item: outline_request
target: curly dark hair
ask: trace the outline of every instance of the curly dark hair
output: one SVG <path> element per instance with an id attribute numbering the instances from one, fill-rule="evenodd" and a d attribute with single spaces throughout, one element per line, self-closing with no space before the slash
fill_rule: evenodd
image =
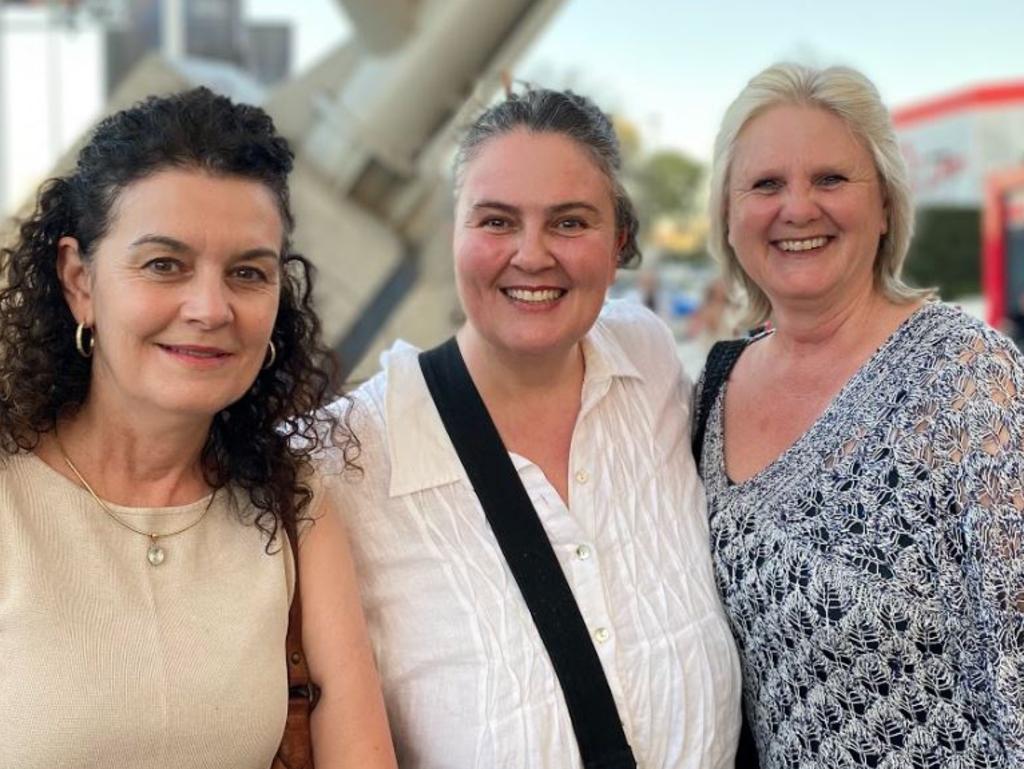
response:
<path id="1" fill-rule="evenodd" d="M 100 122 L 79 154 L 75 170 L 42 185 L 34 212 L 20 226 L 14 246 L 0 250 L 0 379 L 0 452 L 8 455 L 33 450 L 43 434 L 55 429 L 60 416 L 83 405 L 89 393 L 91 362 L 77 353 L 74 338 L 77 324 L 65 300 L 57 269 L 57 243 L 64 235 L 76 238 L 83 258 L 89 260 L 111 224 L 112 211 L 120 193 L 131 184 L 167 168 L 198 169 L 211 174 L 254 180 L 267 186 L 277 201 L 284 229 L 280 304 L 271 337 L 277 353 L 272 366 L 261 370 L 249 391 L 215 416 L 201 459 L 206 480 L 215 490 L 230 484 L 247 495 L 255 510 L 253 521 L 272 543 L 280 525 L 289 530 L 300 520 L 313 495 L 307 481 L 312 456 L 332 433 L 347 466 L 354 462 L 360 446 L 340 414 L 322 408 L 335 394 L 337 362 L 321 341 L 320 324 L 312 306 L 313 267 L 305 257 L 291 251 L 290 237 L 294 224 L 290 207 L 287 177 L 293 166 L 293 154 L 267 114 L 257 107 L 235 103 L 203 87 L 176 94 L 149 98 Z"/>
<path id="2" fill-rule="evenodd" d="M 560 91 L 526 85 L 521 92 L 509 92 L 505 99 L 484 110 L 465 131 L 458 145 L 454 163 L 456 186 L 460 186 L 466 164 L 473 160 L 489 140 L 522 129 L 535 133 L 554 133 L 567 137 L 587 151 L 612 187 L 617 232 L 623 236 L 623 245 L 619 252 L 617 262 L 620 268 L 638 267 L 643 257 L 637 241 L 639 221 L 632 201 L 621 180 L 621 149 L 612 121 L 591 99 L 568 90 Z"/>

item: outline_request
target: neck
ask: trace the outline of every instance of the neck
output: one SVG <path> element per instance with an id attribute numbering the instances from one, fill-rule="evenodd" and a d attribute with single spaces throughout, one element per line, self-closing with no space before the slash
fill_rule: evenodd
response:
<path id="1" fill-rule="evenodd" d="M 899 305 L 886 298 L 869 286 L 866 290 L 839 300 L 807 306 L 794 306 L 781 303 L 773 307 L 773 319 L 776 330 L 772 345 L 777 352 L 796 356 L 813 355 L 815 351 L 827 351 L 840 356 L 867 344 L 873 349 L 890 334 L 900 322 L 918 307 L 919 303 Z"/>
<path id="2" fill-rule="evenodd" d="M 584 366 L 582 349 L 579 342 L 567 349 L 534 354 L 515 354 L 497 349 L 482 339 L 467 324 L 457 333 L 459 347 L 475 385 L 488 405 L 496 401 L 507 405 L 539 398 L 549 398 L 564 388 L 575 392 L 577 399 L 582 389 Z"/>
<path id="3" fill-rule="evenodd" d="M 814 314 L 783 307 L 774 307 L 775 331 L 763 344 L 754 345 L 752 362 L 764 370 L 773 372 L 790 393 L 801 391 L 819 394 L 823 391 L 830 392 L 847 380 L 865 363 L 906 318 L 921 306 L 921 302 L 897 304 L 874 292 L 852 301 L 834 305 L 827 310 Z"/>
<path id="4" fill-rule="evenodd" d="M 145 420 L 127 419 L 120 409 L 108 409 L 88 399 L 83 407 L 68 418 L 60 420 L 54 440 L 59 442 L 45 459 L 64 474 L 68 474 L 61 452 L 65 453 L 99 496 L 111 502 L 128 506 L 155 507 L 185 504 L 198 500 L 210 491 L 202 473 L 201 454 L 209 432 L 211 419 L 188 419 L 177 415 Z"/>

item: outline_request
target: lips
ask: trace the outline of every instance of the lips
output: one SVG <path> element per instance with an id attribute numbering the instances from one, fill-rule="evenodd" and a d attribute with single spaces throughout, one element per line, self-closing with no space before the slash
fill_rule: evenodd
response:
<path id="1" fill-rule="evenodd" d="M 511 287 L 501 289 L 502 293 L 514 301 L 534 305 L 554 303 L 567 293 L 566 289 L 554 287 Z"/>
<path id="2" fill-rule="evenodd" d="M 174 355 L 186 358 L 192 358 L 198 360 L 215 360 L 229 357 L 232 354 L 219 348 L 205 346 L 191 345 L 179 345 L 157 344 L 161 349 Z"/>
<path id="3" fill-rule="evenodd" d="M 831 240 L 831 236 L 815 236 L 815 237 L 792 239 L 784 239 L 773 241 L 773 244 L 779 249 L 786 252 L 801 252 L 808 251 L 823 247 Z"/>

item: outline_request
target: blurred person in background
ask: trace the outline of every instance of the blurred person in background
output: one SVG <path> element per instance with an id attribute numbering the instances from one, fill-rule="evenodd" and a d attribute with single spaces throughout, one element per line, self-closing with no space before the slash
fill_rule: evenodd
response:
<path id="1" fill-rule="evenodd" d="M 313 714 L 313 746 L 318 767 L 394 767 L 394 761 L 344 530 L 310 465 L 317 429 L 336 428 L 346 464 L 354 457 L 355 438 L 326 413 L 309 420 L 331 393 L 329 354 L 319 342 L 319 323 L 312 310 L 309 264 L 290 250 L 291 217 L 287 181 L 293 155 L 265 112 L 198 89 L 165 98 L 152 98 L 101 121 L 68 174 L 47 182 L 13 246 L 3 251 L 0 303 L 0 608 L 0 765 L 14 767 L 197 767 L 250 769 L 270 766 L 282 737 L 288 696 L 284 643 L 296 570 L 286 532 L 303 528 L 300 564 L 305 651 L 322 699 Z"/>
<path id="2" fill-rule="evenodd" d="M 457 289 L 468 320 L 452 340 L 426 354 L 400 341 L 383 358 L 383 370 L 353 394 L 352 425 L 361 438 L 363 476 L 337 487 L 347 521 L 400 764 L 407 769 L 635 767 L 650 769 L 732 767 L 739 724 L 739 676 L 735 653 L 713 584 L 703 498 L 688 449 L 689 388 L 668 329 L 646 308 L 626 301 L 603 305 L 617 268 L 638 262 L 635 213 L 619 181 L 620 151 L 610 120 L 592 102 L 573 93 L 537 89 L 511 95 L 482 114 L 463 137 L 457 155 L 454 254 Z M 606 736 L 619 747 L 613 756 L 590 750 L 595 732 L 605 727 L 592 717 L 593 701 L 578 701 L 573 676 L 612 709 Z M 454 399 L 456 416 L 480 415 L 467 430 L 476 439 L 465 453 L 450 409 Z M 579 629 L 572 642 L 561 645 L 545 620 L 553 611 L 558 630 Z M 517 550 L 507 542 L 528 533 L 540 550 Z M 514 497 L 519 502 L 509 518 L 494 513 Z M 494 486 L 510 479 L 493 506 Z M 593 667 L 580 673 L 580 660 L 593 660 Z"/>
<path id="3" fill-rule="evenodd" d="M 715 342 L 732 337 L 735 331 L 735 304 L 731 301 L 727 284 L 722 277 L 714 277 L 704 288 L 700 305 L 687 320 L 685 338 L 698 346 L 706 355 Z"/>
<path id="4" fill-rule="evenodd" d="M 728 109 L 716 141 L 711 189 L 712 245 L 730 283 L 745 292 L 750 326 L 772 320 L 773 330 L 728 347 L 734 354 L 709 358 L 698 397 L 711 408 L 697 416 L 699 463 L 706 484 L 715 572 L 742 659 L 746 711 L 765 767 L 1021 767 L 1024 755 L 1024 361 L 1010 341 L 965 313 L 905 284 L 899 277 L 912 231 L 912 208 L 906 170 L 888 114 L 872 84 L 855 70 L 780 64 L 755 76 Z"/>

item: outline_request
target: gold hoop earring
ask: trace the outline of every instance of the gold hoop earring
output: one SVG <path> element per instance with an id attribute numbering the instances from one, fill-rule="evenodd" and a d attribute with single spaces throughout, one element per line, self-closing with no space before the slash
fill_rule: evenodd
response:
<path id="1" fill-rule="evenodd" d="M 95 339 L 95 334 L 81 322 L 76 326 L 75 339 L 75 345 L 78 352 L 83 358 L 91 358 L 94 349 Z M 86 331 L 91 331 L 87 346 L 85 343 L 84 335 Z"/>
<path id="2" fill-rule="evenodd" d="M 274 344 L 272 340 L 269 340 L 268 347 L 269 356 L 262 366 L 263 370 L 271 368 L 274 363 L 276 359 L 276 349 Z"/>

